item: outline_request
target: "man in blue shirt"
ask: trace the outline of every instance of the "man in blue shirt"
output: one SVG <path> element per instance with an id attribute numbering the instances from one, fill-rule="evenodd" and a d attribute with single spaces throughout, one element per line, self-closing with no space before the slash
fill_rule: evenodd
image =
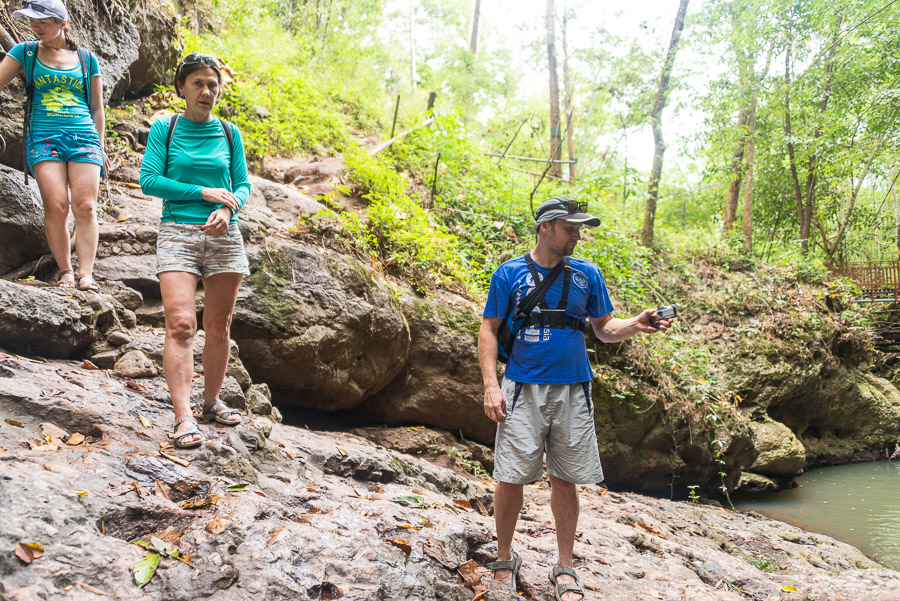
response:
<path id="1" fill-rule="evenodd" d="M 495 488 L 494 506 L 498 544 L 498 561 L 488 564 L 498 581 L 510 582 L 515 590 L 521 559 L 511 547 L 518 515 L 523 505 L 523 485 L 540 480 L 545 453 L 551 489 L 551 507 L 556 525 L 559 559 L 549 576 L 561 601 L 579 601 L 585 597 L 574 570 L 572 556 L 579 509 L 576 485 L 603 481 L 594 425 L 590 383 L 593 378 L 583 333 L 586 319 L 598 339 L 606 343 L 621 342 L 640 332 L 651 333 L 667 329 L 669 321 L 656 320 L 655 310 L 649 309 L 630 319 L 612 318 L 613 309 L 600 269 L 588 261 L 570 258 L 580 238 L 582 225 L 599 226 L 600 220 L 585 213 L 588 205 L 557 196 L 542 203 L 536 212 L 537 244 L 531 254 L 503 263 L 493 275 L 479 335 L 479 355 L 485 390 L 485 413 L 498 424 L 495 448 Z M 563 260 L 567 262 L 514 340 L 501 388 L 497 376 L 498 347 L 497 334 L 501 324 L 535 285 Z"/>

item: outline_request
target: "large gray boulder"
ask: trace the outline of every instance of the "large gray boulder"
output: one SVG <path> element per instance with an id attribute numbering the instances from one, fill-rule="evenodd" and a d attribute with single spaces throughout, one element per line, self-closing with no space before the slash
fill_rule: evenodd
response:
<path id="1" fill-rule="evenodd" d="M 777 477 L 792 477 L 802 473 L 806 463 L 806 451 L 803 445 L 790 429 L 782 423 L 767 419 L 762 423 L 750 422 L 750 427 L 753 435 L 754 445 L 759 454 L 756 460 L 749 470 L 755 473 Z"/>
<path id="2" fill-rule="evenodd" d="M 96 316 L 91 308 L 70 297 L 61 289 L 45 290 L 0 280 L 0 347 L 10 351 L 52 357 L 67 357 L 84 350 L 96 339 Z"/>
<path id="3" fill-rule="evenodd" d="M 17 267 L 44 254 L 49 252 L 43 225 L 44 213 L 36 183 L 31 179 L 29 186 L 25 187 L 22 172 L 6 169 L 0 169 L 0 274 L 4 274 Z"/>
<path id="4" fill-rule="evenodd" d="M 390 289 L 382 283 L 373 280 L 366 266 L 350 256 L 300 243 L 270 239 L 264 249 L 253 249 L 249 252 L 252 275 L 247 279 L 236 307 L 231 335 L 239 343 L 241 359 L 254 380 L 266 382 L 272 389 L 278 402 L 328 410 L 352 408 L 389 384 L 405 365 L 409 346 L 409 333 Z"/>
<path id="5" fill-rule="evenodd" d="M 362 405 L 359 410 L 374 422 L 392 425 L 407 423 L 422 424 L 462 434 L 465 438 L 488 444 L 493 443 L 497 425 L 485 415 L 483 407 L 483 389 L 477 352 L 477 339 L 480 322 L 476 308 L 465 299 L 446 292 L 437 292 L 433 297 L 422 298 L 408 292 L 401 297 L 402 309 L 409 325 L 412 340 L 407 367 L 387 387 Z"/>

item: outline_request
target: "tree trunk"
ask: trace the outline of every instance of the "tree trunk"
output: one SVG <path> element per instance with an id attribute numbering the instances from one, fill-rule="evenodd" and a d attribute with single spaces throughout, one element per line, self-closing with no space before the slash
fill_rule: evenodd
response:
<path id="1" fill-rule="evenodd" d="M 776 38 L 774 33 L 770 38 L 765 65 L 760 75 L 754 78 L 751 91 L 752 95 L 749 111 L 745 159 L 747 165 L 744 179 L 746 183 L 744 194 L 742 221 L 742 230 L 745 246 L 752 255 L 753 249 L 753 184 L 755 149 L 755 135 L 756 115 L 759 93 L 759 87 L 767 76 L 771 64 Z"/>
<path id="2" fill-rule="evenodd" d="M 564 66 L 565 106 L 567 119 L 566 130 L 568 157 L 571 162 L 575 160 L 573 118 L 574 111 L 573 102 L 573 83 L 570 76 L 568 47 L 567 42 L 567 23 L 568 19 L 567 8 L 564 3 L 563 11 L 562 26 L 561 30 L 564 59 Z M 569 182 L 574 181 L 576 177 L 576 164 L 572 162 L 569 165 Z"/>
<path id="3" fill-rule="evenodd" d="M 547 49 L 549 73 L 550 130 L 550 160 L 561 161 L 561 137 L 557 64 L 555 45 L 555 11 L 554 0 L 547 0 L 546 24 L 547 40 Z M 557 162 L 551 164 L 549 170 L 549 177 L 561 178 L 561 164 Z"/>
<path id="4" fill-rule="evenodd" d="M 480 15 L 480 10 L 481 0 L 475 0 L 474 10 L 472 20 L 469 49 L 473 56 L 473 57 L 477 55 L 478 36 L 478 31 Z"/>
<path id="5" fill-rule="evenodd" d="M 739 136 L 734 148 L 732 159 L 732 177 L 729 183 L 729 188 L 724 210 L 722 232 L 729 232 L 734 224 L 742 181 L 742 177 L 744 154 L 746 147 L 746 130 L 749 110 L 745 107 L 740 110 L 736 127 Z"/>
<path id="6" fill-rule="evenodd" d="M 674 63 L 677 46 L 683 28 L 685 16 L 689 0 L 681 0 L 666 58 L 662 69 L 657 93 L 652 113 L 652 123 L 655 146 L 653 165 L 648 187 L 648 196 L 646 201 L 644 221 L 641 231 L 641 243 L 647 247 L 651 247 L 653 239 L 655 215 L 663 161 L 663 155 L 666 149 L 662 134 L 662 112 L 666 102 L 670 76 Z"/>

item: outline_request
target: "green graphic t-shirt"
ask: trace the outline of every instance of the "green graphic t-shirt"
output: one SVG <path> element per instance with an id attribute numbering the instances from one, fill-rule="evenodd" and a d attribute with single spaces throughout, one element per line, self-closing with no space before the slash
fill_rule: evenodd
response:
<path id="1" fill-rule="evenodd" d="M 37 43 L 26 42 L 18 44 L 11 49 L 8 54 L 25 68 L 26 60 L 29 68 L 34 60 L 33 80 L 34 92 L 32 107 L 31 129 L 36 133 L 44 133 L 55 132 L 61 129 L 74 132 L 97 131 L 85 96 L 85 83 L 80 63 L 70 69 L 56 69 L 46 66 L 37 56 Z M 97 59 L 93 54 L 87 53 L 86 68 L 90 79 L 101 76 Z M 26 45 L 33 48 L 32 54 L 26 57 Z"/>

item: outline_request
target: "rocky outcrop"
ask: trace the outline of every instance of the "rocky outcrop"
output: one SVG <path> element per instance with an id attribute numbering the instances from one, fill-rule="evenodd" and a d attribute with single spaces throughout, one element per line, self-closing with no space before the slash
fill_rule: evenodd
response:
<path id="1" fill-rule="evenodd" d="M 804 470 L 807 462 L 806 449 L 789 428 L 782 423 L 771 420 L 767 420 L 761 423 L 751 422 L 754 445 L 759 454 L 756 460 L 748 469 L 752 472 L 776 478 L 789 478 L 801 474 Z"/>
<path id="2" fill-rule="evenodd" d="M 359 410 L 375 423 L 392 424 L 423 424 L 460 433 L 463 437 L 492 445 L 497 425 L 485 416 L 483 406 L 483 388 L 477 352 L 477 338 L 480 322 L 477 310 L 470 302 L 447 292 L 438 292 L 433 297 L 423 298 L 407 290 L 400 298 L 401 307 L 410 329 L 411 342 L 406 367 L 389 385 L 363 404 Z"/>
<path id="3" fill-rule="evenodd" d="M 98 327 L 98 317 L 89 306 L 67 296 L 67 292 L 60 289 L 45 290 L 0 280 L 0 347 L 17 352 L 52 357 L 67 357 L 84 350 L 96 339 Z"/>
<path id="4" fill-rule="evenodd" d="M 161 378 L 143 379 L 140 385 L 100 371 L 85 371 L 80 362 L 40 361 L 2 357 L 0 363 L 0 455 L 3 470 L 0 506 L 9 508 L 0 524 L 0 597 L 5 599 L 76 598 L 136 598 L 171 601 L 199 599 L 340 599 L 360 601 L 382 598 L 398 601 L 543 600 L 553 598 L 546 575 L 552 565 L 556 547 L 547 482 L 529 486 L 514 544 L 524 560 L 518 596 L 495 585 L 483 565 L 496 555 L 491 516 L 491 495 L 485 479 L 373 444 L 352 434 L 310 432 L 249 414 L 238 428 L 201 424 L 207 442 L 200 450 L 180 451 L 166 447 L 172 418 Z M 889 601 L 900 597 L 900 575 L 879 566 L 848 545 L 755 515 L 607 491 L 591 485 L 582 490 L 581 521 L 575 548 L 579 573 L 586 589 L 620 601 L 778 599 Z M 135 567 L 158 548 L 184 553 L 186 562 L 164 557 L 143 589 L 136 584 Z M 409 431 L 425 441 L 403 443 L 410 451 L 446 443 L 429 431 Z M 44 552 L 27 564 L 12 552 L 17 545 L 39 545 Z M 388 432 L 379 442 L 398 440 Z"/>
<path id="5" fill-rule="evenodd" d="M 240 297 L 234 316 L 232 335 L 241 347 L 241 358 L 254 379 L 266 382 L 280 402 L 329 410 L 352 408 L 390 383 L 406 363 L 411 338 L 403 317 L 388 286 L 373 279 L 366 266 L 352 257 L 302 243 L 273 239 L 264 248 L 251 252 L 251 274 Z"/>
<path id="6" fill-rule="evenodd" d="M 0 168 L 0 276 L 19 266 L 50 252 L 44 234 L 43 220 L 44 212 L 35 181 L 31 179 L 28 187 L 24 186 L 23 173 L 13 170 Z"/>

